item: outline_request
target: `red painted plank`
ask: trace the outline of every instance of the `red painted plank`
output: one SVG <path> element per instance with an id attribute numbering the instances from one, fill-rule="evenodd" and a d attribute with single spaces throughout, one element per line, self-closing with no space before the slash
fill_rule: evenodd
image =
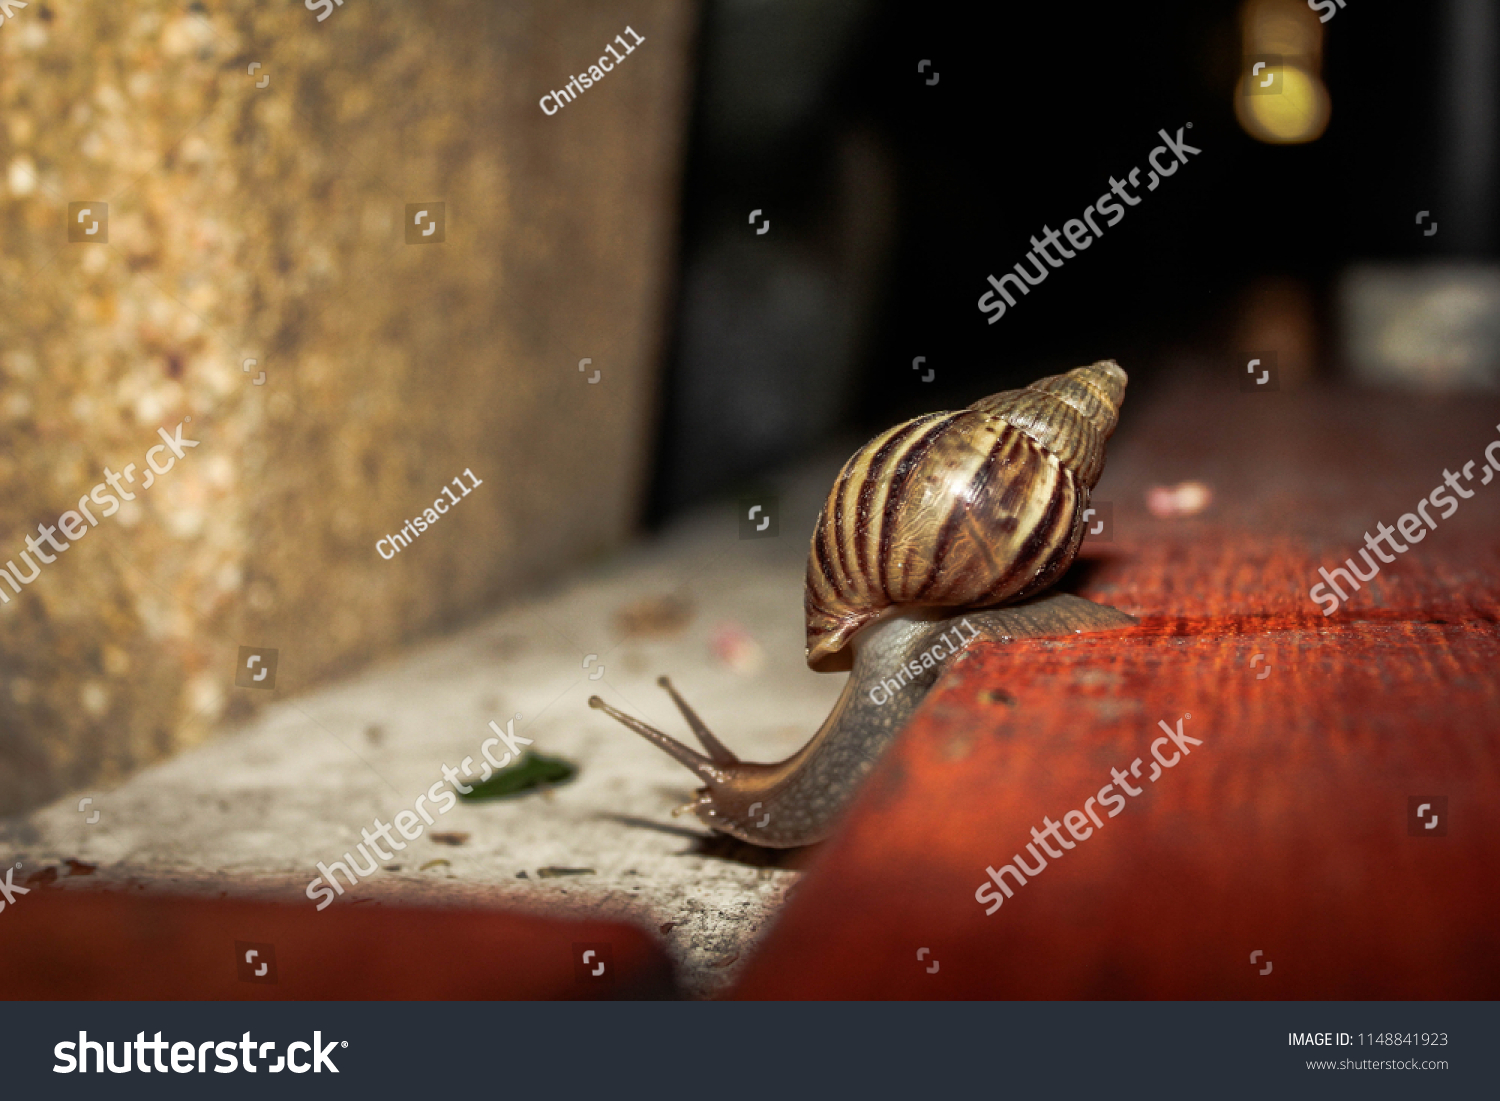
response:
<path id="1" fill-rule="evenodd" d="M 1115 481 L 1117 541 L 1083 571 L 1079 593 L 1145 616 L 1139 628 L 1115 634 L 990 646 L 970 654 L 939 682 L 902 739 L 875 771 L 840 833 L 826 844 L 736 990 L 744 998 L 1494 998 L 1500 995 L 1500 547 L 1495 521 L 1500 479 L 1446 527 L 1390 564 L 1340 613 L 1325 619 L 1306 594 L 1318 573 L 1364 545 L 1360 533 L 1407 510 L 1462 456 L 1496 437 L 1493 402 L 1451 418 L 1441 405 L 1424 411 L 1362 399 L 1363 421 L 1332 415 L 1317 434 L 1349 445 L 1332 471 L 1282 462 L 1275 435 L 1225 427 L 1225 454 L 1216 454 L 1203 425 L 1240 423 L 1208 407 L 1164 404 L 1153 421 L 1186 424 L 1175 450 L 1136 438 Z M 1093 832 L 1050 858 L 990 916 L 974 895 L 1017 852 L 1034 868 L 1031 830 L 1078 810 L 1139 757 L 1143 779 L 1116 816 L 1074 823 Z M 1216 508 L 1195 521 L 1154 522 L 1139 502 L 1162 470 L 1223 481 Z M 1187 713 L 1183 731 L 1203 742 L 1150 782 L 1151 744 Z M 1446 836 L 1408 834 L 1409 796 L 1447 797 Z M 1353 446 L 1399 421 L 1411 450 Z"/>
<path id="2" fill-rule="evenodd" d="M 598 922 L 563 922 L 494 911 L 387 907 L 337 908 L 321 914 L 310 906 L 37 888 L 6 906 L 0 918 L 0 971 L 8 999 L 285 1000 L 575 999 L 672 996 L 671 966 L 650 937 L 628 926 Z M 579 957 L 590 945 L 600 952 L 583 969 Z M 237 966 L 250 949 L 258 952 L 246 967 Z M 602 959 L 607 965 L 603 976 L 592 976 Z"/>

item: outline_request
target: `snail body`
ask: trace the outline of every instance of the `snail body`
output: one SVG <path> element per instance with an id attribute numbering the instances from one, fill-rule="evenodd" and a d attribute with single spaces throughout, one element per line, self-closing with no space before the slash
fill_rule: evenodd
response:
<path id="1" fill-rule="evenodd" d="M 705 785 L 687 807 L 713 829 L 762 846 L 790 848 L 826 838 L 862 781 L 942 673 L 976 638 L 996 642 L 1129 627 L 1134 617 L 1066 594 L 1037 595 L 1057 580 L 1076 557 L 1090 492 L 1103 470 L 1105 443 L 1115 427 L 1127 377 L 1114 361 L 1106 360 L 980 400 L 966 409 L 918 417 L 877 436 L 846 463 L 826 500 L 812 539 L 805 590 L 808 665 L 816 671 L 852 670 L 850 679 L 827 719 L 804 748 L 778 764 L 744 763 L 720 743 L 664 677 L 660 679 L 707 753 L 703 755 L 593 696 L 588 702 L 654 743 L 698 775 Z"/>

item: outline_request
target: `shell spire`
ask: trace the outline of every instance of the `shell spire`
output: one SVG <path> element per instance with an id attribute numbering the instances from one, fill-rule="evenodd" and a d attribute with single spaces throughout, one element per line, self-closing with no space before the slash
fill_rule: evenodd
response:
<path id="1" fill-rule="evenodd" d="M 968 409 L 920 416 L 879 435 L 847 461 L 826 501 L 812 539 L 805 591 L 808 665 L 823 672 L 851 668 L 853 655 L 845 648 L 862 626 L 896 608 L 983 608 L 1025 598 L 1051 585 L 1073 561 L 1082 538 L 1084 508 L 1104 466 L 1105 444 L 1116 426 L 1128 376 L 1113 360 L 1104 360 L 976 401 Z"/>
<path id="2" fill-rule="evenodd" d="M 1112 360 L 1104 360 L 1039 380 L 1020 390 L 1006 391 L 977 401 L 969 408 L 997 416 L 1029 435 L 1072 470 L 1089 489 L 1096 485 L 1104 467 L 1105 443 L 1116 428 L 1128 375 Z"/>

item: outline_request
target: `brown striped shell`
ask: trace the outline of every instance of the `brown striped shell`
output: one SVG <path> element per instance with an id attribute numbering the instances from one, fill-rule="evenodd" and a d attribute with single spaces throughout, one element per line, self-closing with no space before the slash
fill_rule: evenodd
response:
<path id="1" fill-rule="evenodd" d="M 1128 376 L 1113 360 L 1105 360 L 979 400 L 965 410 L 925 414 L 877 436 L 846 463 L 824 506 L 812 539 L 805 589 L 808 665 L 821 672 L 851 668 L 852 656 L 845 648 L 859 629 L 894 608 L 981 608 L 1024 598 L 1051 585 L 1072 562 L 1082 538 L 1084 509 L 1103 469 L 1105 444 L 1115 427 Z"/>

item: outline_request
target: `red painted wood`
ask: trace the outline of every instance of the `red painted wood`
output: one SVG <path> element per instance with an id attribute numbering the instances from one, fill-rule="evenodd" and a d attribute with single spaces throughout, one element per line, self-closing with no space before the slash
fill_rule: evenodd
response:
<path id="1" fill-rule="evenodd" d="M 1136 431 L 1122 439 L 1095 499 L 1115 498 L 1115 542 L 1089 549 L 1075 591 L 1145 617 L 1138 628 L 1116 634 L 992 646 L 973 652 L 940 681 L 897 746 L 876 770 L 841 832 L 825 846 L 736 989 L 745 998 L 1488 998 L 1500 997 L 1500 478 L 1496 479 L 1327 619 L 1306 595 L 1319 569 L 1351 556 L 1378 520 L 1389 524 L 1500 435 L 1500 405 L 1329 394 L 1231 396 L 1175 395 L 1145 407 Z M 990 867 L 1011 863 L 1045 817 L 1061 820 L 1139 758 L 1148 778 L 1151 743 L 1186 713 L 1184 732 L 1204 742 L 1033 878 L 990 917 L 974 898 Z M 1216 505 L 1193 520 L 1153 521 L 1142 505 L 1147 485 L 1195 477 L 1215 486 Z M 1408 836 L 1408 796 L 1447 795 L 1447 836 Z"/>
<path id="2" fill-rule="evenodd" d="M 563 922 L 492 911 L 389 907 L 334 907 L 321 914 L 313 907 L 230 900 L 205 900 L 119 892 L 90 892 L 37 888 L 8 905 L 0 919 L 0 968 L 5 998 L 16 1000 L 144 999 L 149 1000 L 426 1000 L 577 999 L 672 996 L 672 979 L 666 956 L 646 934 L 627 926 L 600 922 Z M 243 981 L 237 970 L 236 941 L 274 944 L 277 983 Z M 606 944 L 612 952 L 608 969 L 597 981 L 577 974 L 575 944 Z"/>

